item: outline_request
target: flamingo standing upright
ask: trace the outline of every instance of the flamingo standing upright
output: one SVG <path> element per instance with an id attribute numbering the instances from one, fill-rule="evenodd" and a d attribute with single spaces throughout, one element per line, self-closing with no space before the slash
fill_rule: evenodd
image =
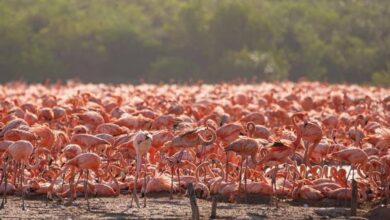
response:
<path id="1" fill-rule="evenodd" d="M 136 175 L 134 181 L 133 195 L 131 203 L 131 208 L 133 204 L 134 199 L 138 208 L 139 208 L 139 202 L 137 194 L 137 184 L 140 171 L 141 163 L 142 158 L 147 154 L 150 148 L 153 141 L 152 135 L 149 133 L 144 131 L 140 131 L 134 136 L 133 141 L 133 145 L 136 151 Z M 145 174 L 144 183 L 142 189 L 142 193 L 144 197 L 144 207 L 146 207 L 146 198 L 145 194 L 146 180 L 146 165 L 145 167 Z"/>
<path id="2" fill-rule="evenodd" d="M 304 123 L 299 126 L 299 129 L 302 135 L 302 139 L 306 142 L 305 146 L 305 151 L 303 160 L 306 165 L 310 165 L 309 160 L 314 149 L 322 139 L 323 133 L 322 129 L 317 123 L 305 120 L 304 119 Z M 295 125 L 295 121 L 293 118 L 293 122 Z M 304 113 L 302 114 L 306 115 L 308 114 Z"/>
<path id="3" fill-rule="evenodd" d="M 276 178 L 277 168 L 280 163 L 286 163 L 286 162 L 290 163 L 293 161 L 289 158 L 294 155 L 295 151 L 301 142 L 302 134 L 301 130 L 296 123 L 295 118 L 303 118 L 306 114 L 302 112 L 296 112 L 291 118 L 292 122 L 297 134 L 295 141 L 284 140 L 276 141 L 268 145 L 265 149 L 265 154 L 263 158 L 257 163 L 262 165 L 265 163 L 275 165 L 274 172 L 272 179 L 272 186 L 275 193 L 276 189 Z"/>
<path id="4" fill-rule="evenodd" d="M 257 164 L 257 158 L 256 160 L 257 153 L 259 149 L 259 145 L 257 141 L 255 139 L 244 137 L 242 137 L 238 139 L 229 144 L 225 149 L 225 152 L 233 151 L 241 155 L 240 167 L 239 182 L 239 190 L 241 190 L 241 183 L 242 169 L 242 165 L 245 158 L 246 162 L 246 167 L 244 176 L 245 180 L 244 179 L 245 189 L 245 194 L 246 192 L 246 179 L 247 167 L 248 163 L 247 158 L 250 156 L 254 164 Z M 228 172 L 227 171 L 227 165 L 226 168 L 226 180 L 224 181 L 227 181 Z M 228 156 L 226 159 L 227 163 L 226 163 L 228 166 Z"/>

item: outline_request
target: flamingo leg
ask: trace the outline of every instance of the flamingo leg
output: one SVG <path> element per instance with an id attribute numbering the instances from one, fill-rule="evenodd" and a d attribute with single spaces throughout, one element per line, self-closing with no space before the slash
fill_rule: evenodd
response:
<path id="1" fill-rule="evenodd" d="M 272 194 L 272 198 L 275 198 L 276 194 L 276 189 L 277 191 L 276 185 L 276 181 L 277 169 L 277 165 L 275 165 L 274 170 L 272 177 L 272 186 L 273 190 Z M 276 206 L 278 206 L 277 204 L 276 202 Z"/>
<path id="2" fill-rule="evenodd" d="M 178 181 L 179 187 L 181 185 L 180 174 L 180 169 L 181 168 L 177 167 L 176 172 L 178 177 Z"/>
<path id="3" fill-rule="evenodd" d="M 63 189 L 65 182 L 65 174 L 67 173 L 63 173 L 62 178 L 63 182 L 62 180 L 61 188 L 61 192 L 65 191 L 64 190 L 64 187 Z M 55 181 L 55 180 L 54 179 L 54 181 Z"/>
<path id="4" fill-rule="evenodd" d="M 239 193 L 240 195 L 242 188 L 241 190 L 242 175 L 242 171 L 243 161 L 243 157 L 241 156 L 240 166 L 239 179 Z"/>
<path id="5" fill-rule="evenodd" d="M 2 202 L 0 206 L 0 209 L 3 209 L 6 202 L 7 188 L 8 181 L 7 176 L 7 167 L 8 163 L 7 159 L 6 159 L 3 172 L 3 176 L 2 179 L 4 179 L 4 189 Z M 0 184 L 1 186 L 1 181 Z"/>
<path id="6" fill-rule="evenodd" d="M 304 143 L 305 149 L 303 161 L 306 166 L 308 166 L 308 154 L 310 145 L 309 143 L 305 141 Z M 306 176 L 307 178 L 307 173 Z"/>
<path id="7" fill-rule="evenodd" d="M 76 184 L 77 186 L 80 181 L 82 174 L 83 176 L 84 170 L 81 170 L 81 171 L 78 178 L 76 182 Z"/>
<path id="8" fill-rule="evenodd" d="M 87 190 L 88 182 L 89 171 L 87 168 L 86 175 L 84 183 L 84 188 L 85 198 L 87 202 L 88 211 L 89 209 L 90 211 L 90 207 L 88 195 L 88 188 Z"/>
<path id="9" fill-rule="evenodd" d="M 7 203 L 7 193 L 8 179 L 7 170 L 8 162 L 6 162 L 6 164 L 4 172 L 5 172 L 4 181 L 5 185 L 4 190 L 4 203 Z"/>
<path id="10" fill-rule="evenodd" d="M 346 184 L 347 186 L 348 179 L 351 174 L 351 171 L 353 175 L 353 168 L 354 170 L 353 165 L 351 165 L 351 167 L 346 178 Z"/>
<path id="11" fill-rule="evenodd" d="M 72 199 L 69 203 L 70 205 L 72 202 L 72 201 L 77 199 L 77 195 L 75 194 L 77 194 L 76 190 L 72 191 L 72 187 L 74 182 L 74 179 L 76 175 L 74 172 L 74 168 L 71 168 L 70 174 L 71 176 L 69 180 L 69 186 L 70 188 L 69 193 L 72 195 L 70 195 Z M 81 170 L 79 174 L 78 178 L 75 184 L 76 187 L 79 184 L 81 177 L 84 173 L 84 170 Z M 65 181 L 63 181 L 62 186 L 63 187 Z M 67 172 L 64 172 L 64 176 L 66 173 Z"/>
<path id="12" fill-rule="evenodd" d="M 206 145 L 202 144 L 201 153 L 200 159 L 200 163 L 203 163 L 204 159 L 204 156 L 205 146 Z"/>
<path id="13" fill-rule="evenodd" d="M 64 190 L 64 187 L 66 174 L 66 170 L 65 170 L 62 175 L 62 181 L 63 179 L 61 186 L 61 191 L 63 194 Z M 53 182 L 57 179 L 56 178 L 52 180 Z M 72 171 L 73 167 L 72 169 L 71 167 L 71 173 Z M 69 186 L 70 184 L 70 179 L 69 181 Z"/>
<path id="14" fill-rule="evenodd" d="M 137 194 L 137 186 L 140 169 L 141 161 L 141 156 L 139 155 L 137 155 L 136 160 L 136 174 L 134 182 L 134 186 L 132 196 L 132 198 L 130 206 L 131 208 L 133 204 L 133 202 L 134 200 L 138 208 L 140 208 L 139 202 Z"/>
<path id="15" fill-rule="evenodd" d="M 21 186 L 22 192 L 22 210 L 26 210 L 25 207 L 25 193 L 23 189 L 24 175 L 24 165 L 22 161 L 21 164 L 21 184 L 22 188 Z"/>
<path id="16" fill-rule="evenodd" d="M 225 182 L 227 182 L 228 178 L 228 168 L 229 162 L 228 157 L 229 159 L 228 155 L 229 157 L 229 153 L 227 150 L 226 155 L 226 163 L 225 170 L 226 168 L 225 175 Z"/>
<path id="17" fill-rule="evenodd" d="M 174 165 L 172 165 L 171 168 L 171 185 L 170 196 L 170 200 L 174 199 L 173 198 L 173 185 L 174 171 Z"/>
<path id="18" fill-rule="evenodd" d="M 146 181 L 147 171 L 146 162 L 144 165 L 144 179 L 142 189 L 142 195 L 144 198 L 144 207 L 146 207 L 146 186 L 147 182 Z"/>
<path id="19" fill-rule="evenodd" d="M 288 170 L 289 166 L 287 163 L 285 168 L 286 170 L 286 172 L 283 183 L 282 192 L 284 194 L 285 185 L 287 177 L 289 174 L 289 168 Z"/>
<path id="20" fill-rule="evenodd" d="M 352 171 L 353 174 L 353 165 L 351 165 L 351 167 L 348 173 L 348 174 L 345 179 L 345 189 L 349 188 L 348 187 L 348 179 Z M 347 206 L 347 199 L 345 199 L 345 206 Z M 345 197 L 348 197 L 346 195 L 345 193 Z"/>
<path id="21" fill-rule="evenodd" d="M 206 180 L 207 172 L 205 170 L 203 177 L 203 181 L 206 182 Z"/>
<path id="22" fill-rule="evenodd" d="M 17 162 L 15 161 L 13 161 L 14 169 L 13 184 L 14 182 L 15 187 L 17 187 L 17 176 L 18 178 L 17 169 Z"/>
<path id="23" fill-rule="evenodd" d="M 247 178 L 248 162 L 248 158 L 246 158 L 246 162 L 244 176 L 244 184 L 245 198 L 246 203 L 247 201 Z"/>
<path id="24" fill-rule="evenodd" d="M 71 192 L 70 190 L 71 194 L 71 198 L 70 203 L 72 203 L 74 199 L 75 201 L 77 198 L 77 191 L 76 189 L 78 182 L 76 182 L 76 185 L 74 181 L 75 179 L 76 174 L 74 170 L 73 171 L 74 167 L 71 172 L 71 176 L 69 180 L 69 184 L 72 190 Z M 83 171 L 82 169 L 79 175 L 79 177 L 77 181 L 78 181 L 79 181 L 82 175 L 83 175 Z"/>
<path id="25" fill-rule="evenodd" d="M 389 180 L 387 180 L 384 182 L 385 188 L 384 186 L 385 199 L 386 203 L 385 201 L 386 206 L 390 201 L 389 194 L 390 196 L 389 189 Z"/>
<path id="26" fill-rule="evenodd" d="M 75 174 L 72 173 L 70 178 L 69 181 L 69 191 L 71 195 L 70 196 L 70 200 L 66 203 L 64 204 L 67 206 L 71 205 L 76 198 L 77 197 L 76 193 L 77 193 L 75 188 L 74 183 Z M 73 172 L 72 170 L 71 172 Z"/>

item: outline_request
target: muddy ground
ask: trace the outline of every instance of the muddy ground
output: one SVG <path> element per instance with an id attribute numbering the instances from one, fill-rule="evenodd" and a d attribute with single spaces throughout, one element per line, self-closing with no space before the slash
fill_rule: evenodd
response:
<path id="1" fill-rule="evenodd" d="M 147 197 L 147 208 L 129 208 L 130 201 L 131 199 L 129 195 L 122 195 L 115 198 L 90 198 L 90 210 L 88 210 L 85 198 L 79 198 L 70 205 L 63 201 L 48 201 L 43 197 L 30 197 L 26 199 L 26 211 L 21 210 L 21 201 L 20 197 L 10 196 L 4 210 L 0 210 L 0 218 L 3 219 L 191 219 L 191 207 L 189 202 L 189 198 L 183 195 L 177 195 L 171 201 L 168 195 L 155 195 Z M 245 204 L 243 200 L 235 203 L 218 202 L 217 215 L 217 219 L 324 219 L 348 219 L 349 211 L 348 202 L 324 200 L 313 204 L 306 204 L 305 202 L 293 201 L 278 201 L 279 207 L 272 206 L 269 198 L 256 198 L 249 198 Z M 211 212 L 211 201 L 196 199 L 200 210 L 201 219 L 208 219 Z M 362 216 L 367 212 L 369 208 L 360 207 L 357 215 Z M 363 217 L 353 218 L 356 219 L 363 219 Z"/>

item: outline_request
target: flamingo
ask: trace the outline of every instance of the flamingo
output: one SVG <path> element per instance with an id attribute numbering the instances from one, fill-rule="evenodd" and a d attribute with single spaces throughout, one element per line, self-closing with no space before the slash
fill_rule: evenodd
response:
<path id="1" fill-rule="evenodd" d="M 364 164 L 365 166 L 368 161 L 368 155 L 362 149 L 354 147 L 351 147 L 344 149 L 330 154 L 329 157 L 336 160 L 341 161 L 347 162 L 351 164 L 351 168 L 350 173 L 351 171 L 353 176 L 354 174 L 353 170 L 356 166 L 359 171 Z M 362 176 L 363 179 L 366 176 Z M 359 173 L 361 173 L 360 170 Z"/>
<path id="2" fill-rule="evenodd" d="M 54 177 L 52 182 L 47 191 L 47 195 L 48 199 L 52 199 L 52 191 L 56 180 L 60 175 L 65 174 L 67 170 L 73 168 L 79 169 L 76 171 L 81 173 L 86 170 L 86 175 L 85 179 L 84 188 L 85 197 L 87 201 L 88 208 L 89 210 L 89 203 L 87 190 L 89 171 L 90 170 L 94 172 L 96 177 L 106 177 L 110 167 L 107 167 L 106 173 L 101 170 L 101 159 L 98 155 L 94 153 L 86 152 L 87 153 L 82 153 L 69 160 L 65 163 L 65 167 Z M 73 173 L 73 169 L 72 170 L 72 175 L 70 185 L 70 189 L 73 194 L 71 197 L 70 204 L 76 196 L 75 194 L 76 192 L 73 185 L 73 178 L 77 173 Z"/>
<path id="3" fill-rule="evenodd" d="M 306 146 L 303 161 L 304 159 L 304 162 L 308 167 L 309 163 L 309 158 L 310 158 L 314 148 L 316 147 L 321 140 L 323 135 L 322 128 L 317 124 L 316 123 L 305 120 L 304 119 L 304 123 L 299 126 L 299 129 L 302 135 L 302 139 L 306 142 Z M 307 115 L 307 113 L 300 113 L 301 117 L 300 118 Z M 296 127 L 296 123 L 294 119 L 292 120 L 294 125 Z"/>
<path id="4" fill-rule="evenodd" d="M 307 200 L 319 200 L 323 198 L 324 197 L 322 193 L 318 190 L 310 186 L 304 185 L 303 186 L 303 182 L 299 182 L 297 187 L 293 190 L 292 195 L 293 198 L 301 198 Z"/>
<path id="5" fill-rule="evenodd" d="M 256 124 L 252 122 L 248 122 L 246 127 L 248 131 L 248 136 L 254 138 L 269 139 L 270 135 L 270 131 L 264 126 L 260 125 L 256 125 Z"/>
<path id="6" fill-rule="evenodd" d="M 296 139 L 292 142 L 288 140 L 282 140 L 276 141 L 268 145 L 264 150 L 266 154 L 263 158 L 258 161 L 257 164 L 262 164 L 267 163 L 275 165 L 274 171 L 274 175 L 272 177 L 272 183 L 275 193 L 276 189 L 276 180 L 277 166 L 282 163 L 292 163 L 290 157 L 294 155 L 295 151 L 301 142 L 302 134 L 301 130 L 296 123 L 295 118 L 301 118 L 305 116 L 305 113 L 301 112 L 296 112 L 291 118 L 294 127 L 297 133 Z"/>
<path id="7" fill-rule="evenodd" d="M 130 207 L 132 207 L 133 203 L 133 201 L 135 201 L 138 208 L 140 207 L 138 198 L 137 193 L 137 183 L 140 171 L 142 158 L 147 154 L 150 148 L 153 141 L 153 138 L 151 134 L 145 131 L 140 131 L 134 136 L 133 141 L 133 145 L 136 151 L 136 175 L 134 181 L 133 195 Z M 146 197 L 145 193 L 146 181 L 146 165 L 145 167 L 145 172 L 144 183 L 142 189 L 142 194 L 144 198 L 144 207 L 146 207 Z"/>
<path id="8" fill-rule="evenodd" d="M 340 199 L 347 198 L 349 193 L 348 170 L 329 165 L 334 160 L 350 163 L 359 176 L 365 178 L 359 186 L 359 190 L 370 189 L 369 199 L 387 195 L 390 169 L 390 135 L 388 110 L 390 97 L 382 107 L 381 103 L 385 89 L 303 82 L 296 83 L 264 84 L 260 86 L 223 84 L 215 85 L 158 86 L 148 85 L 115 87 L 107 85 L 86 85 L 70 81 L 65 85 L 28 85 L 21 82 L 1 85 L 0 98 L 0 153 L 2 170 L 0 192 L 11 193 L 22 191 L 26 195 L 33 192 L 51 194 L 50 184 L 56 184 L 57 196 L 74 199 L 76 193 L 84 193 L 88 202 L 88 196 L 92 193 L 109 196 L 120 194 L 119 190 L 127 187 L 134 193 L 133 186 L 143 194 L 171 190 L 171 197 L 192 181 L 197 194 L 205 198 L 214 193 L 228 195 L 230 200 L 244 192 L 244 181 L 246 194 L 285 195 L 291 198 L 318 199 L 323 197 Z M 37 168 L 25 172 L 26 160 L 22 168 L 10 152 L 10 145 L 22 140 L 29 142 L 34 148 L 27 160 Z M 141 145 L 134 142 L 140 129 L 152 130 L 153 138 L 150 148 L 143 151 Z M 130 167 L 128 161 L 134 158 L 136 166 L 132 176 L 126 176 Z M 136 192 L 131 201 L 139 204 Z M 98 183 L 93 183 L 91 176 L 98 178 Z M 23 173 L 22 188 L 19 179 Z M 162 170 L 171 165 L 167 173 Z M 225 157 L 224 150 L 232 157 Z M 233 151 L 241 156 L 233 157 Z M 300 147 L 303 138 L 305 145 Z M 221 163 L 226 159 L 227 166 Z M 265 178 L 272 177 L 272 182 Z M 310 111 L 294 113 L 301 110 Z M 321 165 L 310 165 L 314 162 Z"/>
<path id="9" fill-rule="evenodd" d="M 225 149 L 226 154 L 230 151 L 236 152 L 236 153 L 241 155 L 240 167 L 239 182 L 239 189 L 241 189 L 242 166 L 244 160 L 246 160 L 250 156 L 254 164 L 257 164 L 257 160 L 256 158 L 259 147 L 259 146 L 258 142 L 254 139 L 245 137 L 242 137 L 238 139 L 229 144 Z M 246 173 L 247 169 L 246 168 L 244 176 L 245 192 L 246 194 Z M 227 170 L 228 161 L 228 157 L 226 157 L 226 168 Z M 228 173 L 226 169 L 226 180 L 224 181 L 228 181 L 227 180 Z M 248 162 L 247 160 L 246 167 L 247 167 Z"/>
<path id="10" fill-rule="evenodd" d="M 85 150 L 89 150 L 92 146 L 93 147 L 97 145 L 104 144 L 110 145 L 111 144 L 107 141 L 94 135 L 86 134 L 76 134 L 74 135 L 73 135 L 70 141 L 73 144 L 78 144 L 85 152 Z"/>
<path id="11" fill-rule="evenodd" d="M 29 169 L 35 169 L 37 165 L 32 166 L 29 162 L 29 159 L 33 153 L 34 149 L 33 145 L 28 141 L 22 140 L 20 140 L 15 142 L 8 146 L 6 153 L 6 163 L 8 163 L 8 154 L 14 161 L 22 163 L 21 164 L 21 168 L 19 172 L 20 172 L 21 185 L 23 185 L 24 179 L 24 170 L 26 165 Z M 4 170 L 5 182 L 5 188 L 4 192 L 8 191 L 7 190 L 7 172 L 6 170 L 7 164 Z M 24 191 L 22 191 L 22 210 L 25 210 Z M 4 207 L 5 199 L 5 193 L 2 202 L 1 207 Z"/>

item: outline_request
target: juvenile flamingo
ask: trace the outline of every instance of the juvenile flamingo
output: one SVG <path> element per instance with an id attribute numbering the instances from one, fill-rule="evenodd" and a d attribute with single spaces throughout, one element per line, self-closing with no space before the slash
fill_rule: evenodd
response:
<path id="1" fill-rule="evenodd" d="M 136 151 L 136 175 L 134 181 L 133 195 L 130 207 L 132 207 L 133 203 L 134 199 L 135 200 L 137 207 L 140 208 L 137 192 L 137 184 L 141 166 L 141 161 L 148 152 L 150 148 L 153 141 L 152 135 L 149 133 L 144 131 L 140 131 L 134 136 L 133 141 L 133 145 Z M 144 207 L 146 207 L 146 198 L 145 194 L 146 180 L 146 164 L 145 166 L 145 174 L 144 181 L 142 189 L 142 194 L 144 197 Z M 145 160 L 146 162 L 146 157 Z"/>

